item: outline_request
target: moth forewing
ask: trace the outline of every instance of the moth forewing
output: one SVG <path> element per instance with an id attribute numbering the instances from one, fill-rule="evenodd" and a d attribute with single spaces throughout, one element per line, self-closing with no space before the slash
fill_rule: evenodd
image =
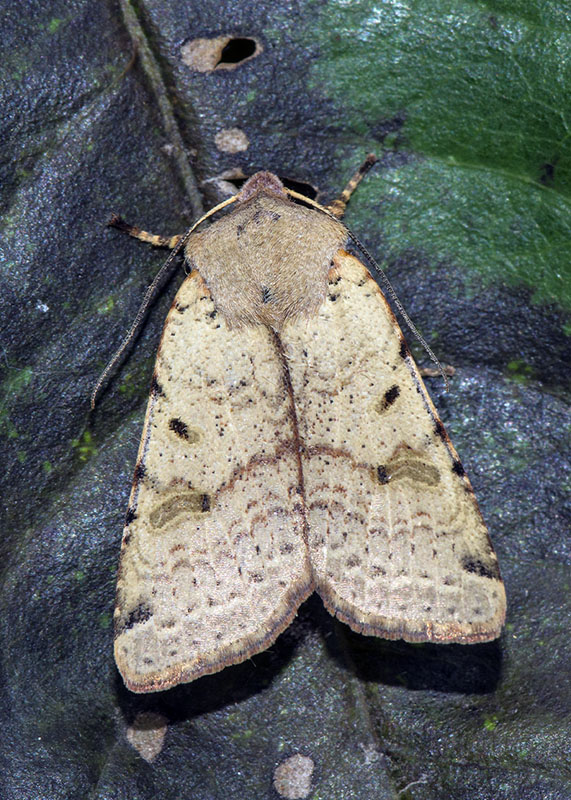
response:
<path id="1" fill-rule="evenodd" d="M 393 313 L 363 263 L 341 251 L 334 260 L 327 300 L 309 326 L 291 325 L 288 331 L 289 348 L 304 352 L 305 358 L 292 358 L 290 370 L 300 423 L 299 430 L 305 453 L 303 468 L 312 570 L 316 588 L 330 611 L 361 633 L 411 641 L 478 642 L 498 637 L 505 616 L 505 595 L 496 557 L 470 484 L 426 390 Z"/>
<path id="2" fill-rule="evenodd" d="M 505 614 L 505 595 L 495 555 L 468 480 L 427 393 L 392 312 L 364 264 L 343 250 L 348 232 L 338 220 L 291 202 L 278 179 L 269 173 L 258 173 L 243 186 L 233 211 L 188 240 L 184 253 L 191 270 L 170 309 L 158 353 L 123 539 L 115 611 L 115 656 L 126 685 L 137 693 L 163 689 L 238 662 L 267 647 L 291 621 L 302 601 L 316 589 L 330 611 L 359 632 L 410 641 L 477 642 L 498 637 Z"/>

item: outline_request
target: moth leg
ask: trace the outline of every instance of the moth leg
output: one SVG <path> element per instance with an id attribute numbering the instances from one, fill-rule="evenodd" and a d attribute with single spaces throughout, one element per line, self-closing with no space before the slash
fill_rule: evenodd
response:
<path id="1" fill-rule="evenodd" d="M 169 237 L 150 233 L 128 223 L 121 217 L 114 214 L 109 221 L 107 225 L 128 234 L 133 237 L 157 247 L 162 247 L 174 249 L 181 240 L 182 235 L 176 235 Z"/>
<path id="2" fill-rule="evenodd" d="M 328 212 L 338 218 L 343 216 L 348 202 L 352 194 L 364 176 L 377 161 L 377 157 L 373 154 L 369 154 L 357 171 L 350 180 L 339 196 L 329 205 L 325 207 Z"/>
<path id="3" fill-rule="evenodd" d="M 129 224 L 117 215 L 113 215 L 107 226 L 116 228 L 140 240 L 158 247 L 167 247 L 172 251 L 156 276 L 148 288 L 142 303 L 130 328 L 118 349 L 104 370 L 96 384 L 91 396 L 91 410 L 95 408 L 97 398 L 108 377 L 122 359 L 126 350 L 131 344 L 138 332 L 145 318 L 147 311 L 157 292 L 167 279 L 174 269 L 175 259 L 184 238 L 187 234 L 168 237 L 152 234 Z"/>

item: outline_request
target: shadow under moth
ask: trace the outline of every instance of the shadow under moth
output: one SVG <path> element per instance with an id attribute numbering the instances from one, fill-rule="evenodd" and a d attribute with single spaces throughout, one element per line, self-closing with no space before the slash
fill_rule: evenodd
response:
<path id="1" fill-rule="evenodd" d="M 235 207 L 207 228 L 167 240 L 115 220 L 115 225 L 146 241 L 183 249 L 190 272 L 177 294 L 167 318 L 157 356 L 121 548 L 115 616 L 115 660 L 127 687 L 136 693 L 162 690 L 241 661 L 269 646 L 293 619 L 300 604 L 315 590 L 331 613 L 361 634 L 411 641 L 477 643 L 499 637 L 507 603 L 496 556 L 468 479 L 427 392 L 396 319 L 365 264 L 345 250 L 350 234 L 339 220 L 349 196 L 375 157 L 369 158 L 336 202 L 326 208 L 293 202 L 303 199 L 266 171 L 253 175 L 236 195 L 205 216 L 233 202 Z"/>

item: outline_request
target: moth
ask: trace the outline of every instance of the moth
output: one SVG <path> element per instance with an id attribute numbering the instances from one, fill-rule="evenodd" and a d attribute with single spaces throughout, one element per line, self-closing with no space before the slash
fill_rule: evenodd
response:
<path id="1" fill-rule="evenodd" d="M 182 247 L 190 273 L 177 294 L 167 318 L 157 356 L 121 548 L 115 615 L 115 660 L 127 687 L 136 693 L 163 690 L 242 661 L 269 646 L 293 619 L 300 604 L 315 590 L 329 611 L 360 634 L 410 641 L 477 643 L 499 637 L 507 605 L 497 559 L 468 478 L 424 385 L 397 321 L 367 266 L 346 250 L 350 235 L 340 220 L 349 196 L 374 159 L 370 156 L 337 201 L 326 209 L 285 189 L 278 177 L 263 171 L 249 179 L 238 194 L 215 209 L 234 203 L 234 209 L 203 230 L 166 240 L 115 220 L 115 224 L 145 241 Z"/>

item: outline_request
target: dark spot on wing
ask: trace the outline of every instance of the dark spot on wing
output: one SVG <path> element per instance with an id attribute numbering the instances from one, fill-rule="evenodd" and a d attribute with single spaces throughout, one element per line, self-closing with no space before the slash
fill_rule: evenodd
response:
<path id="1" fill-rule="evenodd" d="M 400 445 L 386 463 L 377 467 L 376 472 L 376 478 L 380 484 L 402 480 L 411 481 L 415 484 L 421 483 L 434 488 L 440 481 L 440 473 L 436 467 L 420 453 L 405 445 Z"/>
<path id="2" fill-rule="evenodd" d="M 459 476 L 463 476 L 465 475 L 465 471 L 461 463 L 458 459 L 455 459 L 453 463 L 452 469 L 453 473 L 454 473 Z"/>
<path id="3" fill-rule="evenodd" d="M 385 465 L 379 465 L 376 470 L 376 474 L 377 480 L 381 485 L 386 485 L 389 481 L 389 476 L 386 469 Z"/>
<path id="4" fill-rule="evenodd" d="M 442 422 L 438 418 L 434 424 L 435 434 L 443 441 L 447 441 L 447 436 L 446 431 Z"/>
<path id="5" fill-rule="evenodd" d="M 209 512 L 211 508 L 211 500 L 209 495 L 194 489 L 188 489 L 190 490 L 174 493 L 168 496 L 149 513 L 149 521 L 154 533 L 160 533 L 161 529 L 173 522 L 177 517 L 181 516 L 186 517 Z"/>
<path id="6" fill-rule="evenodd" d="M 146 621 L 152 617 L 153 613 L 147 605 L 140 603 L 137 607 L 132 610 L 128 615 L 123 626 L 124 630 L 128 630 L 132 628 L 136 625 Z"/>
<path id="7" fill-rule="evenodd" d="M 384 410 L 388 409 L 396 400 L 400 394 L 400 390 L 398 385 L 394 385 L 384 393 L 383 400 L 383 406 Z"/>
<path id="8" fill-rule="evenodd" d="M 180 438 L 190 444 L 195 444 L 200 441 L 201 437 L 200 431 L 192 428 L 189 429 L 186 423 L 179 418 L 171 418 L 169 421 L 169 429 Z"/>
<path id="9" fill-rule="evenodd" d="M 188 440 L 188 426 L 179 418 L 171 418 L 169 421 L 169 429 L 182 439 Z"/>
<path id="10" fill-rule="evenodd" d="M 404 359 L 405 358 L 409 355 L 409 349 L 406 341 L 403 336 L 401 338 L 399 352 L 400 357 Z"/>
<path id="11" fill-rule="evenodd" d="M 136 485 L 145 477 L 146 472 L 146 468 L 143 462 L 137 462 L 134 472 L 134 476 L 133 480 Z"/>
<path id="12" fill-rule="evenodd" d="M 165 396 L 164 391 L 155 374 L 153 374 L 150 390 L 151 395 L 160 396 Z"/>
<path id="13" fill-rule="evenodd" d="M 137 517 L 136 510 L 131 507 L 129 507 L 126 514 L 125 525 L 126 526 L 130 525 Z"/>
<path id="14" fill-rule="evenodd" d="M 498 564 L 494 561 L 489 561 L 485 563 L 480 559 L 471 556 L 467 556 L 462 559 L 461 563 L 462 567 L 466 572 L 490 579 L 500 580 L 501 578 Z"/>

